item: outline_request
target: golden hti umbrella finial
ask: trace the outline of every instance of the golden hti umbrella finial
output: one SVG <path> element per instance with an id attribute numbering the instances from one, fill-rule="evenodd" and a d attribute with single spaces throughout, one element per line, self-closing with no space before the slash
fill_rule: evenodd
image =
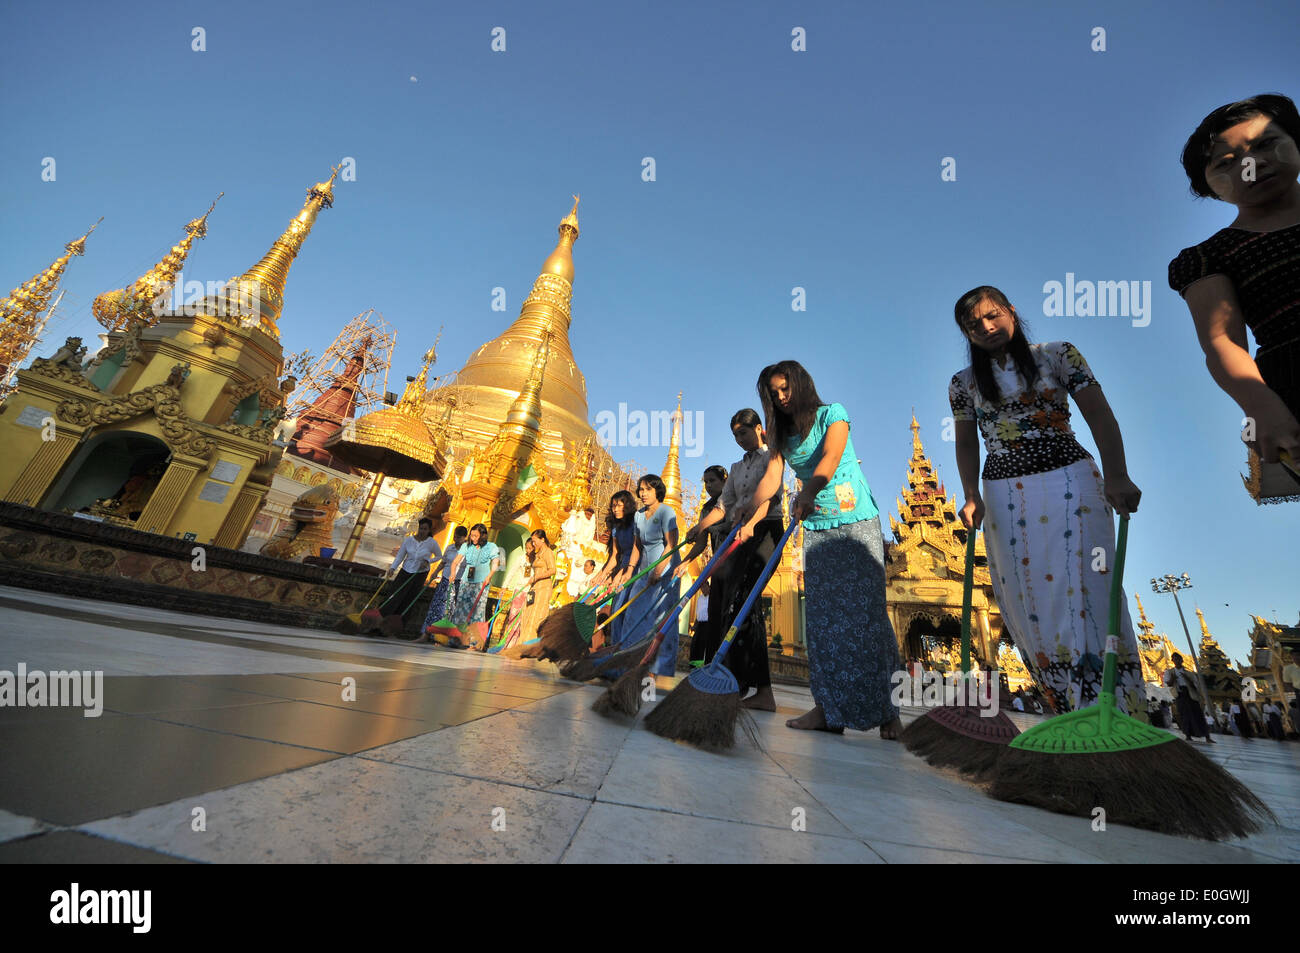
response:
<path id="1" fill-rule="evenodd" d="M 345 562 L 353 558 L 383 481 L 388 476 L 418 482 L 426 482 L 440 479 L 446 468 L 445 456 L 435 437 L 421 416 L 428 370 L 433 356 L 431 348 L 421 371 L 408 385 L 402 397 L 395 406 L 382 408 L 346 425 L 324 441 L 323 448 L 350 465 L 374 473 L 374 479 L 341 557 Z"/>
<path id="2" fill-rule="evenodd" d="M 320 209 L 333 207 L 333 184 L 340 168 L 335 166 L 329 179 L 308 189 L 306 201 L 301 211 L 258 263 L 241 275 L 231 279 L 230 286 L 239 293 L 239 301 L 254 302 L 257 310 L 256 320 L 262 331 L 275 337 L 279 335 L 277 323 L 283 307 L 283 297 L 289 269 L 316 220 Z"/>
<path id="3" fill-rule="evenodd" d="M 109 332 L 122 330 L 136 324 L 151 326 L 156 322 L 166 297 L 170 295 L 176 280 L 195 240 L 206 238 L 206 221 L 225 192 L 221 192 L 203 216 L 189 222 L 185 227 L 186 236 L 147 272 L 126 288 L 103 293 L 96 297 L 92 305 L 92 314 Z"/>
<path id="4" fill-rule="evenodd" d="M 15 368 L 25 360 L 39 335 L 43 315 L 71 257 L 84 255 L 86 240 L 103 219 L 102 217 L 79 238 L 65 244 L 65 254 L 59 257 L 48 267 L 12 291 L 0 303 L 0 386 L 8 381 Z"/>

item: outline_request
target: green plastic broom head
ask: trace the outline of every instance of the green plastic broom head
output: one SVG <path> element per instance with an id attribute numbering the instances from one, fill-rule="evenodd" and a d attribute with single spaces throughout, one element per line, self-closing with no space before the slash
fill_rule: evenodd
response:
<path id="1" fill-rule="evenodd" d="M 597 605 L 590 605 L 580 602 L 573 604 L 573 622 L 579 635 L 587 645 L 591 644 L 596 626 L 597 614 Z"/>
<path id="2" fill-rule="evenodd" d="M 1115 703 L 1117 652 L 1119 623 L 1124 557 L 1127 539 L 1128 515 L 1121 515 L 1111 587 L 1109 613 L 1109 634 L 1107 638 L 1102 688 L 1096 704 L 1090 707 L 1054 717 L 1016 737 L 1009 745 L 1014 748 L 1048 754 L 1091 754 L 1137 750 L 1173 741 L 1174 735 L 1152 727 L 1119 711 Z"/>

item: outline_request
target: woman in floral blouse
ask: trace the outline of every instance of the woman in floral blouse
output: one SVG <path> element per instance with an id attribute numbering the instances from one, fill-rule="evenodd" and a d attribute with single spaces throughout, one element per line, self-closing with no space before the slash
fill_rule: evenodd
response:
<path id="1" fill-rule="evenodd" d="M 1100 690 L 1108 622 L 1109 572 L 1114 556 L 1114 511 L 1133 513 L 1142 494 L 1127 476 L 1122 436 L 1107 401 L 1079 350 L 1067 342 L 1029 343 L 1016 310 L 999 289 L 984 285 L 961 296 L 955 307 L 955 320 L 968 339 L 972 364 L 952 377 L 948 394 L 956 426 L 956 457 L 966 500 L 959 516 L 968 529 L 984 525 L 991 580 L 1005 624 L 1059 714 L 1094 704 Z M 1138 647 L 1126 605 L 1122 599 L 1116 704 L 1135 716 L 1146 710 Z M 1078 443 L 1070 426 L 1067 396 L 1073 396 L 1097 443 L 1105 470 L 1105 479 L 1090 454 Z M 983 435 L 987 453 L 980 491 L 979 434 Z"/>

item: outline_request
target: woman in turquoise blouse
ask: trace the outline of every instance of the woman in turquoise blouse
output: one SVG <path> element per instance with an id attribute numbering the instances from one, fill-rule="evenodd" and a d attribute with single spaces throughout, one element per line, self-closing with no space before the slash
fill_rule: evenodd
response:
<path id="1" fill-rule="evenodd" d="M 488 530 L 484 524 L 479 523 L 471 527 L 468 541 L 458 554 L 451 568 L 453 579 L 462 563 L 467 567 L 458 589 L 451 617 L 456 626 L 462 629 L 470 623 L 484 621 L 487 592 L 485 585 L 502 564 L 502 554 L 497 544 L 487 541 Z"/>
<path id="2" fill-rule="evenodd" d="M 902 726 L 891 698 L 892 676 L 900 667 L 896 638 L 886 610 L 884 551 L 877 506 L 859 467 L 849 431 L 849 419 L 842 405 L 823 403 L 808 372 L 796 361 L 784 361 L 763 368 L 757 387 L 763 403 L 771 452 L 767 470 L 740 519 L 745 520 L 778 490 L 787 461 L 803 485 L 791 506 L 791 518 L 803 521 L 804 581 L 810 686 L 816 707 L 798 718 L 787 721 L 788 727 L 841 732 L 846 727 L 862 730 L 880 727 L 882 739 L 896 739 Z"/>

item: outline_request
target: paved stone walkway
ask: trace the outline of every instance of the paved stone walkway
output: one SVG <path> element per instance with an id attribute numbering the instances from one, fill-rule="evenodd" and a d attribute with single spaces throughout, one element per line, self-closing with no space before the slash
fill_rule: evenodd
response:
<path id="1" fill-rule="evenodd" d="M 588 710 L 599 689 L 562 681 L 550 666 L 321 632 L 138 608 L 0 587 L 0 671 L 102 670 L 103 715 L 87 719 L 80 708 L 0 707 L 0 862 L 614 862 L 1275 863 L 1300 861 L 1300 744 L 1224 737 L 1207 752 L 1253 788 L 1275 810 L 1281 825 L 1244 840 L 1215 844 L 1111 825 L 1094 833 L 1090 821 L 994 801 L 972 786 L 936 771 L 874 732 L 837 735 L 790 731 L 783 720 L 811 706 L 807 690 L 777 688 L 781 712 L 756 716 L 761 748 L 742 740 L 730 755 L 711 754 L 658 738 L 631 721 L 603 719 Z M 344 679 L 355 679 L 355 699 L 344 699 Z M 1035 717 L 1014 715 L 1026 728 Z"/>

